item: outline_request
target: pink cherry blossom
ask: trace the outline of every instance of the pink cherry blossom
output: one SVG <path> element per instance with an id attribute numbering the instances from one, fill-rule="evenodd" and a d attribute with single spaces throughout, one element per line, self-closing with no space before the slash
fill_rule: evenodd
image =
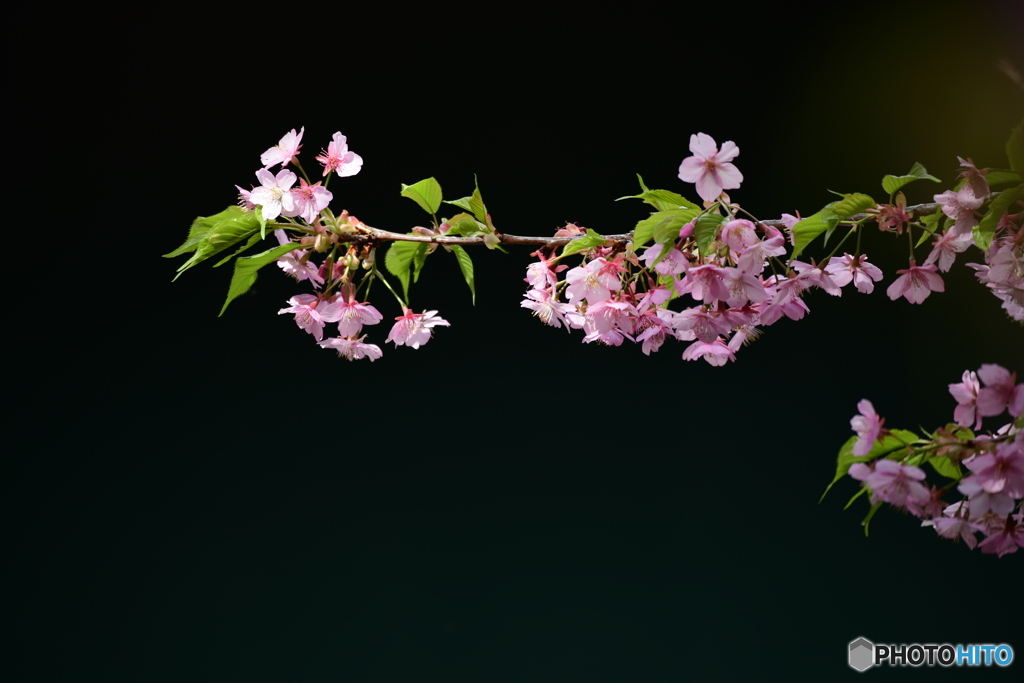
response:
<path id="1" fill-rule="evenodd" d="M 955 540 L 962 539 L 971 550 L 977 546 L 977 540 L 974 534 L 983 531 L 983 527 L 978 524 L 970 522 L 960 514 L 960 510 L 963 506 L 963 500 L 946 507 L 943 511 L 943 516 L 928 520 L 922 521 L 922 527 L 933 526 L 939 536 Z"/>
<path id="2" fill-rule="evenodd" d="M 599 257 L 582 266 L 571 269 L 566 274 L 566 280 L 568 284 L 566 295 L 569 300 L 577 303 L 584 298 L 588 303 L 592 303 L 610 298 L 611 292 L 622 289 L 618 273 L 623 269 L 615 263 Z"/>
<path id="3" fill-rule="evenodd" d="M 359 303 L 352 299 L 347 300 L 341 300 L 337 302 L 337 318 L 339 334 L 342 337 L 355 337 L 361 330 L 363 325 L 372 325 L 377 324 L 384 318 L 377 309 L 367 303 Z"/>
<path id="4" fill-rule="evenodd" d="M 999 557 L 1016 552 L 1018 548 L 1024 548 L 1024 523 L 1014 520 L 1013 516 L 1007 515 L 1003 527 L 998 531 L 990 535 L 978 544 L 983 553 L 995 554 Z"/>
<path id="5" fill-rule="evenodd" d="M 928 488 L 919 482 L 925 480 L 925 473 L 918 467 L 903 464 L 890 459 L 881 459 L 874 462 L 873 470 L 861 462 L 850 466 L 849 475 L 860 480 L 872 491 L 872 502 L 882 501 L 898 507 L 908 508 L 913 511 L 927 505 L 931 498 Z"/>
<path id="6" fill-rule="evenodd" d="M 978 430 L 982 424 L 982 416 L 977 410 L 976 404 L 980 385 L 976 373 L 966 370 L 963 374 L 961 383 L 952 383 L 948 385 L 949 392 L 958 403 L 957 407 L 954 411 L 954 420 L 961 426 Z"/>
<path id="7" fill-rule="evenodd" d="M 925 261 L 925 266 L 938 262 L 938 269 L 942 272 L 948 272 L 955 261 L 956 254 L 963 252 L 972 242 L 970 236 L 957 235 L 954 230 L 949 230 L 934 242 L 934 246 Z"/>
<path id="8" fill-rule="evenodd" d="M 691 344 L 683 351 L 682 360 L 695 360 L 702 358 L 710 364 L 714 366 L 723 366 L 728 361 L 736 362 L 734 353 L 724 342 L 720 336 L 713 343 L 708 343 L 700 341 L 696 341 Z"/>
<path id="9" fill-rule="evenodd" d="M 725 189 L 735 189 L 740 187 L 743 177 L 739 170 L 730 162 L 738 156 L 739 150 L 734 142 L 728 141 L 723 144 L 720 152 L 714 139 L 702 132 L 690 137 L 689 148 L 693 156 L 684 159 L 679 168 L 679 178 L 685 182 L 695 183 L 698 195 L 705 201 L 716 201 Z"/>
<path id="10" fill-rule="evenodd" d="M 974 227 L 978 226 L 979 222 L 974 210 L 979 208 L 983 204 L 983 199 L 977 199 L 966 186 L 957 192 L 950 190 L 933 196 L 935 202 L 941 205 L 944 213 L 955 221 L 954 227 L 949 231 L 958 236 L 969 237 Z"/>
<path id="11" fill-rule="evenodd" d="M 868 263 L 866 255 L 862 254 L 855 257 L 846 253 L 841 257 L 833 257 L 825 269 L 831 276 L 835 284 L 841 287 L 845 286 L 852 281 L 859 292 L 867 294 L 873 292 L 874 282 L 880 281 L 883 277 L 882 271 L 872 264 Z"/>
<path id="12" fill-rule="evenodd" d="M 674 246 L 670 247 L 668 253 L 656 263 L 654 263 L 664 251 L 665 245 L 657 243 L 646 249 L 641 259 L 647 268 L 651 268 L 653 263 L 653 268 L 658 274 L 669 275 L 679 274 L 685 272 L 688 266 L 688 262 L 685 256 L 677 249 Z"/>
<path id="13" fill-rule="evenodd" d="M 720 241 L 726 245 L 732 252 L 741 254 L 759 242 L 754 225 L 751 221 L 744 219 L 735 219 L 727 223 L 721 228 L 720 237 Z"/>
<path id="14" fill-rule="evenodd" d="M 1024 384 L 1016 384 L 1016 373 L 1011 373 L 1003 367 L 996 364 L 983 364 L 978 371 L 978 376 L 985 385 L 978 393 L 977 405 L 980 416 L 995 416 L 1008 409 L 1012 417 L 1017 417 L 1024 413 Z"/>
<path id="15" fill-rule="evenodd" d="M 318 267 L 304 258 L 307 254 L 307 250 L 296 249 L 278 258 L 276 263 L 287 274 L 293 277 L 298 281 L 310 280 L 317 289 L 324 284 L 324 279 L 319 273 Z M 291 242 L 284 230 L 276 230 L 274 234 L 282 246 Z"/>
<path id="16" fill-rule="evenodd" d="M 858 439 L 855 443 L 852 451 L 854 456 L 861 457 L 869 454 L 881 433 L 884 420 L 877 415 L 871 402 L 865 398 L 856 405 L 860 414 L 852 418 L 850 422 L 852 430 L 857 433 Z"/>
<path id="17" fill-rule="evenodd" d="M 381 357 L 382 353 L 381 349 L 376 345 L 363 343 L 364 336 L 357 339 L 347 339 L 336 337 L 319 342 L 319 345 L 324 348 L 333 348 L 337 350 L 339 357 L 344 357 L 350 360 L 361 359 L 365 357 L 373 361 Z"/>
<path id="18" fill-rule="evenodd" d="M 339 131 L 332 135 L 332 142 L 328 144 L 327 150 L 322 152 L 322 156 L 316 156 L 317 161 L 324 165 L 323 175 L 325 176 L 333 170 L 340 178 L 357 174 L 361 169 L 363 162 L 361 157 L 348 149 L 346 136 L 342 135 Z"/>
<path id="19" fill-rule="evenodd" d="M 972 495 L 980 491 L 988 493 L 1003 493 L 1015 499 L 1024 497 L 1024 445 L 1004 442 L 999 444 L 993 452 L 981 454 L 964 461 L 965 466 L 973 473 L 961 481 L 962 491 L 967 495 Z"/>
<path id="20" fill-rule="evenodd" d="M 298 133 L 293 129 L 284 135 L 276 146 L 272 147 L 264 152 L 261 156 L 261 161 L 265 169 L 279 163 L 282 163 L 282 168 L 288 164 L 298 152 L 301 147 L 301 140 L 304 133 L 304 126 Z"/>
<path id="21" fill-rule="evenodd" d="M 290 191 L 291 187 L 298 178 L 291 170 L 283 169 L 275 176 L 265 169 L 260 169 L 255 173 L 262 186 L 252 190 L 249 199 L 253 204 L 261 207 L 261 213 L 263 218 L 268 221 L 276 218 L 280 215 L 291 216 L 296 215 L 294 197 Z"/>
<path id="22" fill-rule="evenodd" d="M 312 224 L 321 210 L 326 209 L 333 197 L 332 193 L 322 186 L 319 181 L 313 185 L 309 185 L 304 178 L 300 178 L 300 187 L 291 190 L 294 203 L 293 211 L 308 223 Z"/>
<path id="23" fill-rule="evenodd" d="M 291 298 L 288 302 L 291 306 L 278 311 L 278 314 L 295 313 L 295 323 L 307 332 L 314 335 L 317 340 L 322 340 L 324 323 L 336 321 L 340 315 L 337 304 L 324 303 L 318 296 L 309 294 L 302 294 Z"/>
<path id="24" fill-rule="evenodd" d="M 450 326 L 449 322 L 439 317 L 436 310 L 418 314 L 414 313 L 409 309 L 405 309 L 404 314 L 398 317 L 385 342 L 394 342 L 397 346 L 406 345 L 416 349 L 428 342 L 432 333 L 432 328 L 439 325 Z"/>
<path id="25" fill-rule="evenodd" d="M 906 212 L 906 202 L 905 197 L 901 191 L 896 196 L 896 201 L 895 205 L 884 204 L 878 205 L 873 209 L 868 210 L 868 214 L 876 214 L 876 220 L 879 224 L 879 229 L 885 231 L 894 231 L 898 234 L 902 234 L 905 224 L 912 220 L 912 216 Z"/>
<path id="26" fill-rule="evenodd" d="M 569 325 L 565 318 L 568 313 L 575 310 L 574 306 L 557 301 L 548 289 L 535 289 L 527 291 L 527 300 L 521 301 L 521 307 L 529 309 L 547 325 L 558 327 L 565 325 L 568 332 Z"/>
<path id="27" fill-rule="evenodd" d="M 906 298 L 909 302 L 918 304 L 923 302 L 928 297 L 932 291 L 939 292 L 944 292 L 944 284 L 940 276 L 936 274 L 937 267 L 933 264 L 921 266 L 916 266 L 912 260 L 910 268 L 896 271 L 902 275 L 892 283 L 887 290 L 887 294 L 891 300 L 895 300 L 902 296 Z"/>

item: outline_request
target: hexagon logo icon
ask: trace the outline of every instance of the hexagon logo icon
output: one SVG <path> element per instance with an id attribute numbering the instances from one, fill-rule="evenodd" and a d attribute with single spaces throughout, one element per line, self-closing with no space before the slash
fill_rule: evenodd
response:
<path id="1" fill-rule="evenodd" d="M 857 671 L 862 672 L 869 668 L 873 665 L 873 656 L 874 644 L 862 637 L 859 638 L 849 643 L 849 665 Z"/>

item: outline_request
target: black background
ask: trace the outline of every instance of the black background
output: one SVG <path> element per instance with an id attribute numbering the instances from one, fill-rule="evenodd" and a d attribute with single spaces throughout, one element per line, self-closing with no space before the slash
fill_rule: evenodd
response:
<path id="1" fill-rule="evenodd" d="M 158 258 L 181 243 L 194 216 L 213 214 L 236 200 L 234 186 L 254 184 L 260 154 L 290 128 L 305 126 L 305 166 L 338 129 L 366 162 L 359 176 L 332 181 L 335 203 L 374 227 L 404 231 L 429 219 L 398 188 L 434 175 L 450 199 L 471 193 L 474 172 L 498 229 L 515 234 L 549 234 L 569 220 L 604 233 L 626 232 L 648 211 L 640 202 L 612 201 L 637 191 L 636 178 L 697 198 L 675 175 L 692 132 L 738 143 L 745 182 L 731 197 L 762 218 L 817 211 L 835 191 L 881 193 L 879 180 L 920 161 L 945 184 L 908 187 L 911 204 L 953 184 L 959 154 L 984 166 L 1005 167 L 1003 144 L 1024 110 L 1024 94 L 994 67 L 1004 57 L 1022 69 L 1019 2 L 855 4 L 815 14 L 778 5 L 742 12 L 622 6 L 598 18 L 560 10 L 321 10 L 248 24 L 167 17 L 163 23 L 114 31 L 82 56 L 88 66 L 35 104 L 72 103 L 61 122 L 46 118 L 51 152 L 33 146 L 50 227 L 35 236 L 19 226 L 31 285 L 18 294 L 10 443 L 3 474 L 4 574 L 9 680 L 657 681 L 759 675 L 846 676 L 846 644 L 860 635 L 880 643 L 1011 643 L 1022 657 L 1019 555 L 998 559 L 937 538 L 914 519 L 882 510 L 865 540 L 859 522 L 868 505 L 840 509 L 857 487 L 844 481 L 819 505 L 858 400 L 869 397 L 891 427 L 932 428 L 952 419 L 947 385 L 987 361 L 1022 371 L 1022 334 L 962 264 L 922 306 L 889 301 L 883 291 L 907 258 L 903 243 L 869 233 L 864 249 L 888 276 L 872 295 L 810 293 L 806 320 L 780 322 L 724 369 L 680 360 L 683 345 L 670 343 L 649 359 L 636 346 L 600 347 L 543 325 L 520 308 L 529 249 L 474 253 L 478 304 L 473 308 L 452 255 L 435 254 L 412 292 L 414 308 L 436 309 L 452 324 L 419 351 L 383 344 L 388 325 L 368 330 L 385 357 L 351 364 L 319 348 L 278 309 L 304 289 L 268 267 L 253 290 L 217 319 L 231 272 L 200 266 L 171 284 L 177 263 Z M 969 676 L 968 671 L 871 671 L 877 677 Z M 378 286 L 373 302 L 388 319 L 401 313 Z"/>

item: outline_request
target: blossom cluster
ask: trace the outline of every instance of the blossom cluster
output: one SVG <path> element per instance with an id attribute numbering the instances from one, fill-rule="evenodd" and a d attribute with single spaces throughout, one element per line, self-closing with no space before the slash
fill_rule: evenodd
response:
<path id="1" fill-rule="evenodd" d="M 701 133 L 691 137 L 691 155 L 680 166 L 680 177 L 694 183 L 718 224 L 712 240 L 700 249 L 697 215 L 679 229 L 677 238 L 656 242 L 637 255 L 629 245 L 599 246 L 589 250 L 582 265 L 567 270 L 563 281 L 557 275 L 566 268 L 553 253 L 535 252 L 538 261 L 528 265 L 526 281 L 530 287 L 521 306 L 530 309 L 547 325 L 584 330 L 583 341 L 619 346 L 626 340 L 641 344 L 645 355 L 658 351 L 667 338 L 691 342 L 682 353 L 683 360 L 703 359 L 716 367 L 735 360 L 736 351 L 759 334 L 761 327 L 773 324 L 784 317 L 799 321 L 810 310 L 801 295 L 815 287 L 839 297 L 843 287 L 852 283 L 859 292 L 870 293 L 883 274 L 862 254 L 847 254 L 819 264 L 793 260 L 786 264 L 777 259 L 786 253 L 786 237 L 780 229 L 739 216 L 740 207 L 730 202 L 723 190 L 738 188 L 743 177 L 731 162 L 740 151 L 733 141 L 725 143 L 720 152 L 711 136 Z M 686 295 L 691 305 L 680 311 L 670 310 L 667 304 Z M 569 224 L 555 236 L 583 234 L 579 227 Z M 790 229 L 799 222 L 799 218 L 785 214 L 783 221 Z"/>
<path id="2" fill-rule="evenodd" d="M 736 353 L 767 327 L 784 317 L 799 321 L 810 311 L 803 294 L 816 288 L 838 297 L 851 282 L 859 293 L 870 294 L 884 275 L 860 250 L 860 233 L 869 220 L 877 221 L 881 230 L 901 235 L 906 232 L 911 245 L 910 263 L 886 289 L 887 297 L 921 304 L 933 292 L 945 291 L 941 273 L 949 271 L 957 255 L 976 242 L 981 207 L 992 195 L 984 170 L 977 169 L 971 160 L 959 159 L 962 169 L 959 189 L 933 196 L 947 218 L 943 231 L 937 217 L 927 224 L 908 213 L 902 192 L 892 204 L 874 204 L 868 196 L 864 213 L 844 221 L 858 237 L 856 253 L 838 255 L 839 245 L 819 263 L 784 258 L 804 220 L 786 213 L 776 222 L 758 222 L 723 192 L 740 187 L 743 177 L 733 163 L 740 150 L 731 140 L 719 148 L 712 137 L 700 132 L 690 137 L 691 154 L 681 164 L 678 177 L 694 184 L 705 204 L 702 212 L 696 206 L 678 232 L 643 245 L 652 236 L 626 243 L 597 245 L 585 251 L 583 264 L 570 269 L 552 247 L 534 252 L 538 260 L 527 267 L 528 292 L 520 307 L 529 309 L 547 325 L 584 331 L 583 341 L 618 346 L 627 340 L 641 344 L 645 355 L 657 351 L 668 337 L 690 343 L 681 355 L 686 360 L 702 359 L 718 367 L 735 360 Z M 999 221 L 990 247 L 983 251 L 986 265 L 970 264 L 1012 317 L 1024 321 L 1024 231 L 1020 230 L 1023 211 L 1006 212 Z M 916 265 L 913 230 L 931 233 L 933 244 L 922 265 Z M 584 230 L 570 223 L 556 233 L 556 237 L 583 235 Z M 686 210 L 687 201 L 679 197 L 674 204 L 678 213 Z M 681 311 L 669 308 L 676 300 L 685 302 Z M 787 235 L 770 223 L 780 223 Z M 661 201 L 674 201 L 663 193 Z"/>
<path id="3" fill-rule="evenodd" d="M 870 401 L 862 400 L 858 405 L 859 414 L 850 420 L 856 434 L 851 453 L 857 461 L 849 464 L 848 475 L 859 481 L 875 507 L 885 503 L 923 519 L 922 526 L 931 526 L 942 537 L 963 540 L 968 547 L 1003 556 L 1024 546 L 1024 440 L 1021 419 L 1024 414 L 1024 383 L 1017 383 L 1015 374 L 996 364 L 983 364 L 977 372 L 965 371 L 961 383 L 949 384 L 949 391 L 958 404 L 953 414 L 954 422 L 923 439 L 907 442 L 908 433 L 890 431 L 883 427 L 884 420 L 877 415 Z M 1012 420 L 989 434 L 975 434 L 981 427 L 983 417 L 997 417 L 1007 412 Z M 922 466 L 926 463 L 953 482 L 941 487 L 929 486 Z M 942 498 L 954 488 L 964 497 L 950 504 Z M 961 466 L 971 473 L 964 477 Z"/>
<path id="4" fill-rule="evenodd" d="M 293 187 L 297 176 L 285 167 L 291 162 L 302 170 L 297 157 L 304 132 L 303 127 L 298 133 L 293 129 L 260 156 L 264 167 L 256 172 L 261 187 L 246 190 L 237 186 L 241 205 L 248 210 L 258 210 L 263 220 L 302 218 L 302 222 L 290 221 L 274 232 L 280 247 L 297 243 L 313 249 L 294 249 L 277 258 L 277 265 L 297 281 L 310 283 L 315 292 L 296 295 L 288 300 L 289 307 L 279 309 L 278 314 L 293 314 L 296 325 L 313 336 L 321 347 L 337 350 L 339 356 L 352 360 L 368 358 L 371 362 L 381 357 L 382 351 L 378 345 L 364 342 L 363 327 L 380 323 L 384 317 L 373 305 L 356 299 L 359 288 L 378 276 L 371 251 L 346 248 L 341 237 L 366 227 L 346 210 L 336 217 L 328 208 L 334 195 L 318 182 L 311 184 L 301 177 L 299 187 Z M 403 313 L 397 317 L 385 341 L 417 349 L 429 341 L 434 327 L 450 325 L 434 311 L 414 312 L 399 298 Z M 348 149 L 346 136 L 336 131 L 327 147 L 316 159 L 323 167 L 322 175 L 353 176 L 361 170 L 363 158 Z M 324 339 L 325 325 L 337 323 L 337 336 Z M 315 252 L 327 253 L 319 266 L 311 259 Z M 275 176 L 268 169 L 279 164 L 283 167 Z M 358 282 L 361 266 L 368 274 Z"/>

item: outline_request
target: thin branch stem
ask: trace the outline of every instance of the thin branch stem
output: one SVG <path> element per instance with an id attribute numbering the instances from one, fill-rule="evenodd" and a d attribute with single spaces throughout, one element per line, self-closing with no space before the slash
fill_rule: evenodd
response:
<path id="1" fill-rule="evenodd" d="M 438 235 L 433 236 L 398 233 L 362 225 L 359 232 L 345 233 L 334 233 L 338 241 L 355 244 L 376 243 L 400 241 L 417 242 L 447 245 L 473 246 L 486 244 L 484 237 L 469 237 Z M 504 233 L 494 233 L 500 245 L 521 245 L 545 247 L 555 247 L 565 245 L 573 241 L 576 237 L 521 236 Z M 914 217 L 932 214 L 941 209 L 941 205 L 937 203 L 925 203 L 906 208 L 907 213 Z M 621 234 L 605 235 L 606 240 L 610 242 L 627 242 L 633 239 L 633 231 Z M 778 228 L 785 227 L 784 221 L 778 219 L 759 221 L 762 225 Z M 849 221 L 860 221 L 870 218 L 870 214 L 858 214 L 845 219 Z M 274 222 L 267 225 L 274 227 L 295 228 L 295 224 Z"/>

